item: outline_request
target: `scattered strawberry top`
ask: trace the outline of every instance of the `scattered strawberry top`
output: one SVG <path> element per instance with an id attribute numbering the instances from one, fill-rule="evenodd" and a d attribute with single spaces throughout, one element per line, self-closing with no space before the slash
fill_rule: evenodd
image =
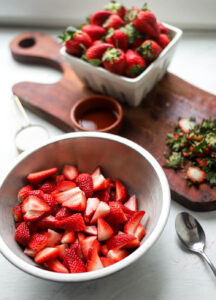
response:
<path id="1" fill-rule="evenodd" d="M 66 52 L 71 55 L 79 57 L 85 61 L 95 66 L 101 66 L 109 71 L 120 75 L 124 75 L 132 78 L 137 76 L 143 72 L 149 64 L 157 58 L 162 50 L 169 44 L 170 40 L 168 29 L 160 22 L 158 22 L 153 12 L 149 10 L 146 4 L 140 9 L 136 7 L 128 8 L 116 1 L 112 1 L 101 10 L 96 12 L 88 18 L 88 23 L 83 25 L 78 29 L 71 26 L 67 28 L 63 35 L 59 36 L 65 42 Z"/>
<path id="2" fill-rule="evenodd" d="M 167 136 L 167 144 L 170 148 L 170 155 L 166 154 L 165 155 L 167 162 L 165 166 L 170 168 L 177 169 L 186 169 L 186 177 L 191 184 L 198 184 L 204 182 L 210 183 L 210 186 L 216 186 L 216 120 L 203 120 L 201 124 L 196 124 L 194 117 L 189 119 L 180 119 L 177 127 L 175 128 L 174 133 L 169 133 Z"/>
<path id="3" fill-rule="evenodd" d="M 24 247 L 24 253 L 34 259 L 36 263 L 53 272 L 66 273 L 77 273 L 98 270 L 116 263 L 124 258 L 140 246 L 140 242 L 145 235 L 145 229 L 140 223 L 145 212 L 138 210 L 137 200 L 135 195 L 130 196 L 124 184 L 118 179 L 114 182 L 109 179 L 104 177 L 99 167 L 91 174 L 85 173 L 79 173 L 77 167 L 70 165 L 65 165 L 60 175 L 57 174 L 57 168 L 53 168 L 46 170 L 31 173 L 27 176 L 28 184 L 18 191 L 18 199 L 19 203 L 13 207 L 13 213 L 16 227 L 15 234 L 15 239 L 20 245 Z"/>

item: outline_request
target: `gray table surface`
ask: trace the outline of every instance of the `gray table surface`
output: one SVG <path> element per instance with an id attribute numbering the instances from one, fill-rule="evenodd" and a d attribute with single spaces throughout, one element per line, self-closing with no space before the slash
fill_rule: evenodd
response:
<path id="1" fill-rule="evenodd" d="M 38 279 L 24 273 L 16 268 L 0 255 L 0 300 L 7 300 L 20 299 L 24 300 L 35 299 L 56 299 L 86 299 L 90 300 L 101 299 L 133 299 L 139 300 L 143 299 L 162 300 L 174 299 L 178 300 L 201 299 L 213 300 L 216 296 L 216 280 L 209 269 L 198 256 L 184 251 L 178 244 L 174 227 L 175 216 L 182 210 L 189 211 L 172 200 L 170 215 L 167 224 L 160 238 L 150 251 L 134 264 L 128 268 L 112 276 L 96 281 L 87 283 L 67 284 L 50 282 Z M 11 87 L 15 82 L 26 80 L 38 82 L 50 83 L 58 80 L 61 76 L 60 72 L 45 67 L 24 65 L 13 61 L 8 46 L 11 39 L 27 29 L 1 28 L 0 33 L 0 73 L 1 83 L 0 120 L 0 134 L 1 138 L 0 157 L 0 167 L 3 171 L 17 155 L 14 145 L 14 135 L 19 126 L 12 112 L 10 99 L 11 93 Z M 216 94 L 216 87 L 215 83 L 216 73 L 216 32 L 186 32 L 168 70 L 193 84 L 212 93 Z M 207 212 L 203 213 L 193 212 L 194 216 L 198 218 L 206 231 L 207 239 L 206 251 L 216 265 L 216 212 Z M 45 125 L 49 131 L 51 137 L 62 133 L 59 129 L 29 112 L 30 117 L 32 121 Z M 39 30 L 56 36 L 59 30 Z"/>

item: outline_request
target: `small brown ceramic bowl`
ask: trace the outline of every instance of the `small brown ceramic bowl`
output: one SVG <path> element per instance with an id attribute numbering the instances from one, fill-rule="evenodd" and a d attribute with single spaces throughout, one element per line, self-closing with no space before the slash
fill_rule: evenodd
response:
<path id="1" fill-rule="evenodd" d="M 122 125 L 123 115 L 123 111 L 121 106 L 118 101 L 111 97 L 103 95 L 97 95 L 92 95 L 81 99 L 77 102 L 75 104 L 72 108 L 71 113 L 71 118 L 73 126 L 76 131 L 92 131 L 105 132 L 117 134 L 120 130 Z"/>

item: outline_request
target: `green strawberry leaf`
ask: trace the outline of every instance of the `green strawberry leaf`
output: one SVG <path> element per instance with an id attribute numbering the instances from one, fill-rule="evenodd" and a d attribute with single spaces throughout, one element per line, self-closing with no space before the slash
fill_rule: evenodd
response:
<path id="1" fill-rule="evenodd" d="M 101 64 L 101 60 L 99 59 L 92 59 L 88 61 L 91 65 L 95 66 L 99 66 Z"/>

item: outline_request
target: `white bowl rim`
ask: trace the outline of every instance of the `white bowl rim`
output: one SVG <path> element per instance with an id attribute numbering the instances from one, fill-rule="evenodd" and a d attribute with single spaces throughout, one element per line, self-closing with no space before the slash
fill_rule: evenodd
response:
<path id="1" fill-rule="evenodd" d="M 107 276 L 119 271 L 128 266 L 142 256 L 146 252 L 147 252 L 156 241 L 165 227 L 168 218 L 170 207 L 170 191 L 168 182 L 164 171 L 154 157 L 145 149 L 134 142 L 122 137 L 108 133 L 92 132 L 78 132 L 76 133 L 67 133 L 50 139 L 36 148 L 25 152 L 19 155 L 11 164 L 0 183 L 0 187 L 1 187 L 8 175 L 13 169 L 17 165 L 24 159 L 41 148 L 53 143 L 63 140 L 78 138 L 92 137 L 97 138 L 106 139 L 123 144 L 133 149 L 147 159 L 157 174 L 161 184 L 162 192 L 161 196 L 162 198 L 162 209 L 157 223 L 155 228 L 146 241 L 137 249 L 127 257 L 115 264 L 100 270 L 85 273 L 67 274 L 51 272 L 35 266 L 33 266 L 24 261 L 11 251 L 9 247 L 5 243 L 0 235 L 0 251 L 5 258 L 18 268 L 27 273 L 36 277 L 48 280 L 62 282 L 79 282 L 93 280 Z"/>

